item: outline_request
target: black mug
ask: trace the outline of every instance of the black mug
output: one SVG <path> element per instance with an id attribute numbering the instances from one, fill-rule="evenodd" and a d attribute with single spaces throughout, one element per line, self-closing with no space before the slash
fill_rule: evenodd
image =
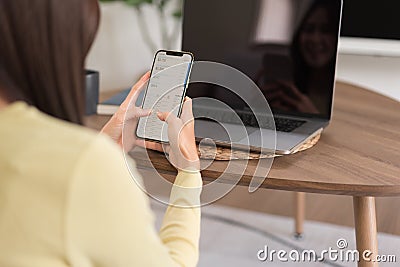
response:
<path id="1" fill-rule="evenodd" d="M 86 115 L 92 115 L 97 113 L 97 107 L 99 99 L 99 73 L 98 71 L 90 70 L 85 70 L 86 94 Z"/>

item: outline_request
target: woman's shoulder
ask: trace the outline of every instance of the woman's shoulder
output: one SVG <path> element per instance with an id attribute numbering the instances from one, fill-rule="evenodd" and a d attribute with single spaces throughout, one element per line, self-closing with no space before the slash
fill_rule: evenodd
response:
<path id="1" fill-rule="evenodd" d="M 0 113 L 0 123 L 7 127 L 1 127 L 0 134 L 2 151 L 6 153 L 8 158 L 13 155 L 20 157 L 22 156 L 32 162 L 38 163 L 43 161 L 68 168 L 73 167 L 82 154 L 92 151 L 93 153 L 110 150 L 117 151 L 118 147 L 108 138 L 91 129 L 61 120 L 43 113 L 35 108 L 22 103 L 15 103 L 4 111 Z"/>

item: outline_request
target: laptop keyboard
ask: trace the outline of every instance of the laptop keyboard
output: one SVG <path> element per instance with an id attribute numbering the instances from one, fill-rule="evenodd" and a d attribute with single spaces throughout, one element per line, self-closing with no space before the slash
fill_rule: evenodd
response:
<path id="1" fill-rule="evenodd" d="M 292 119 L 280 118 L 275 118 L 275 123 L 276 129 L 277 131 L 286 132 L 291 132 L 293 131 L 304 124 L 305 122 L 306 121 Z"/>
<path id="2" fill-rule="evenodd" d="M 287 132 L 291 132 L 303 125 L 306 121 L 293 119 L 283 118 L 274 118 L 276 131 Z M 241 120 L 243 121 L 244 125 L 254 127 L 259 127 L 259 125 L 257 122 L 256 117 L 252 114 L 245 114 L 241 113 L 243 114 L 238 114 Z M 263 122 L 262 123 L 261 128 L 269 129 L 273 128 L 273 127 L 272 123 L 267 121 Z"/>
<path id="3" fill-rule="evenodd" d="M 193 110 L 195 117 L 211 117 L 215 119 L 220 122 L 227 123 L 239 123 L 237 116 L 240 118 L 244 125 L 252 127 L 268 129 L 273 129 L 273 123 L 271 119 L 267 118 L 260 118 L 258 123 L 256 117 L 253 113 L 242 112 L 235 114 L 231 112 L 225 112 L 220 110 L 217 112 L 211 110 L 207 110 L 202 108 L 198 108 L 194 107 Z M 303 125 L 307 121 L 285 118 L 279 118 L 274 118 L 276 132 L 277 131 L 286 132 L 291 132 Z M 210 113 L 213 113 L 213 116 L 210 116 Z"/>

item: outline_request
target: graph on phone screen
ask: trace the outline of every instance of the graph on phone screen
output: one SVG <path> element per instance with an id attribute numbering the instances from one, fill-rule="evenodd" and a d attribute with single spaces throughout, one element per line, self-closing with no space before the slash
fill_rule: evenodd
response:
<path id="1" fill-rule="evenodd" d="M 170 55 L 165 52 L 158 52 L 154 62 L 152 72 L 142 106 L 143 109 L 149 109 L 153 110 L 152 114 L 146 118 L 141 118 L 138 125 L 137 134 L 140 137 L 164 142 L 168 142 L 167 129 L 165 123 L 159 120 L 157 116 L 157 112 L 172 112 L 170 113 L 178 117 L 180 111 L 180 107 L 184 96 L 185 88 L 187 84 L 192 61 L 192 57 L 190 54 Z"/>

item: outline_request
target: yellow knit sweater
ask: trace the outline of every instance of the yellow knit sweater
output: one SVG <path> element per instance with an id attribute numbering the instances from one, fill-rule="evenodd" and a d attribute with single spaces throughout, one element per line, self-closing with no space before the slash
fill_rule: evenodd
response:
<path id="1" fill-rule="evenodd" d="M 125 164 L 123 152 L 108 138 L 81 127 L 61 121 L 46 115 L 22 102 L 17 102 L 0 111 L 0 267 L 58 267 L 73 266 L 86 267 L 97 266 L 102 267 L 195 266 L 198 260 L 198 247 L 200 227 L 200 208 L 180 208 L 171 206 L 167 209 L 160 233 L 155 232 L 154 217 L 150 209 L 147 197 L 131 177 Z M 202 182 L 200 173 L 179 172 L 174 185 L 199 189 L 189 196 L 185 194 L 179 195 L 180 189 L 174 188 L 170 199 L 198 205 L 200 196 Z M 135 170 L 133 174 L 137 180 L 142 179 Z"/>

